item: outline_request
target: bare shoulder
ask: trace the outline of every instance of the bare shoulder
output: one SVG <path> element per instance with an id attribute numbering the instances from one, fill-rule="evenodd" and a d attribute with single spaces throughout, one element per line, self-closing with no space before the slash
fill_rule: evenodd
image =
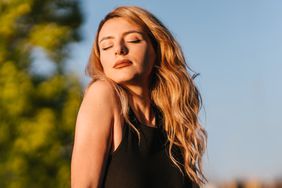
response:
<path id="1" fill-rule="evenodd" d="M 106 126 L 108 126 L 103 128 L 111 128 L 112 123 L 110 123 L 107 121 L 113 121 L 114 119 L 114 109 L 116 108 L 117 104 L 117 99 L 115 93 L 115 91 L 112 85 L 106 81 L 98 80 L 93 83 L 86 89 L 84 97 L 80 107 L 77 119 L 77 124 L 76 126 L 102 126 L 100 125 Z M 105 123 L 106 120 L 108 123 Z M 100 123 L 104 122 L 103 124 Z"/>
<path id="2" fill-rule="evenodd" d="M 114 102 L 116 101 L 112 101 L 115 99 L 115 91 L 112 85 L 106 81 L 101 80 L 97 80 L 90 85 L 89 86 L 85 91 L 84 101 L 85 100 L 103 99 L 111 99 L 111 101 L 107 101 L 110 102 Z"/>
<path id="3" fill-rule="evenodd" d="M 104 174 L 105 162 L 111 149 L 111 147 L 113 136 L 112 134 L 115 122 L 115 110 L 117 103 L 117 99 L 115 96 L 115 91 L 112 85 L 106 81 L 100 81 L 100 80 L 91 84 L 86 91 L 78 113 L 75 131 L 75 135 L 72 159 L 72 187 L 88 187 L 91 181 L 95 188 L 100 182 Z"/>

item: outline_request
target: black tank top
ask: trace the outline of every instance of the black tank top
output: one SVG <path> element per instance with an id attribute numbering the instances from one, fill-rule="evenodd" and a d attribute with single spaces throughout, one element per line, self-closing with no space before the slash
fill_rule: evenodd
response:
<path id="1" fill-rule="evenodd" d="M 129 116 L 130 120 L 139 131 L 141 139 L 140 141 L 140 145 L 138 145 L 138 137 L 135 131 L 125 122 L 123 127 L 122 140 L 118 147 L 109 157 L 106 168 L 105 175 L 103 182 L 102 187 L 107 188 L 188 188 L 196 187 L 188 177 L 189 176 L 183 176 L 177 167 L 171 161 L 168 154 L 168 147 L 169 143 L 167 141 L 166 135 L 162 128 L 161 124 L 162 120 L 161 113 L 154 106 L 154 111 L 156 119 L 156 128 L 145 125 L 139 122 L 131 108 L 129 106 Z M 182 161 L 181 155 L 178 155 L 178 160 Z M 179 150 L 174 148 L 175 153 L 179 153 Z"/>

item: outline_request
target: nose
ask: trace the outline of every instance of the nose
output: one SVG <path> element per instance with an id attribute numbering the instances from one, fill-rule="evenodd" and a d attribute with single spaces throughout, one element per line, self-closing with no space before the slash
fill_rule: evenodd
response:
<path id="1" fill-rule="evenodd" d="M 128 52 L 128 48 L 126 46 L 122 41 L 119 45 L 118 44 L 115 52 L 115 55 L 126 55 Z"/>

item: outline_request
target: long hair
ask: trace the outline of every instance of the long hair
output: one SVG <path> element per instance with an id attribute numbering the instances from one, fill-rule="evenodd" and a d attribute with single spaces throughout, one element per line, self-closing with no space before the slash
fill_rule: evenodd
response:
<path id="1" fill-rule="evenodd" d="M 193 81 L 193 77 L 189 74 L 188 70 L 191 70 L 186 63 L 183 53 L 180 46 L 166 27 L 153 15 L 149 12 L 141 8 L 134 6 L 123 6 L 115 9 L 106 15 L 104 19 L 100 22 L 87 67 L 87 73 L 92 77 L 93 81 L 100 79 L 109 81 L 115 89 L 119 97 L 123 116 L 125 120 L 136 132 L 140 141 L 140 135 L 138 130 L 130 123 L 128 116 L 128 107 L 129 97 L 126 89 L 110 80 L 104 75 L 102 66 L 100 60 L 100 53 L 98 45 L 98 35 L 104 23 L 110 19 L 115 18 L 123 18 L 130 22 L 139 26 L 147 33 L 154 48 L 156 55 L 156 60 L 152 72 L 151 81 L 149 86 L 151 99 L 156 106 L 160 109 L 163 117 L 162 122 L 163 128 L 167 135 L 169 143 L 168 151 L 170 158 L 183 175 L 183 170 L 196 184 L 201 185 L 207 181 L 204 175 L 202 167 L 202 157 L 206 148 L 207 133 L 199 122 L 199 113 L 202 103 L 200 94 Z M 174 145 L 178 147 L 183 158 L 183 162 L 179 162 L 173 152 Z"/>

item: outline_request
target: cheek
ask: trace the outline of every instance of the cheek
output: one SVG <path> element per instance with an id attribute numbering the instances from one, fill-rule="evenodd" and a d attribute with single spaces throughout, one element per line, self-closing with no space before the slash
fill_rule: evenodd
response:
<path id="1" fill-rule="evenodd" d="M 148 62 L 150 59 L 150 55 L 146 45 L 143 46 L 135 49 L 134 50 L 135 57 L 137 57 L 137 58 L 140 62 L 140 63 L 145 65 L 149 63 Z"/>
<path id="2" fill-rule="evenodd" d="M 155 52 L 151 50 L 148 49 L 146 52 L 146 60 L 145 58 L 146 63 L 146 67 L 145 67 L 147 70 L 147 74 L 148 76 L 152 73 L 153 67 L 155 63 L 156 55 L 155 57 Z"/>
<path id="3" fill-rule="evenodd" d="M 153 65 L 155 61 L 155 53 L 153 49 L 149 46 L 148 47 L 143 53 L 144 53 L 144 61 L 146 62 L 146 66 L 150 69 Z"/>
<path id="4" fill-rule="evenodd" d="M 109 68 L 111 65 L 111 61 L 112 63 L 111 57 L 108 55 L 102 55 L 101 53 L 100 60 L 101 64 L 104 70 L 105 73 Z"/>

